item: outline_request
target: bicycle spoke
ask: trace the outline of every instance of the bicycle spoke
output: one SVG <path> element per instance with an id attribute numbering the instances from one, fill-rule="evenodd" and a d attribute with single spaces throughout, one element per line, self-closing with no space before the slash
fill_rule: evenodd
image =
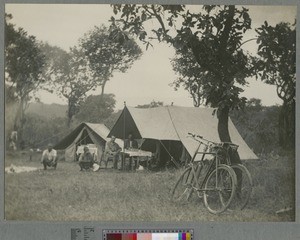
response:
<path id="1" fill-rule="evenodd" d="M 232 193 L 232 181 L 230 176 L 228 172 L 222 169 L 219 174 L 220 174 L 220 179 L 219 183 L 221 188 L 222 188 L 219 194 L 223 207 L 224 206 L 226 205 L 230 198 Z"/>
<path id="2" fill-rule="evenodd" d="M 220 213 L 226 210 L 230 203 L 234 195 L 235 191 L 235 183 L 236 179 L 234 171 L 230 167 L 223 165 L 218 167 L 218 170 L 214 170 L 209 176 L 205 184 L 204 195 L 204 202 L 209 211 L 215 214 Z"/>
<path id="3" fill-rule="evenodd" d="M 194 179 L 191 172 L 191 169 L 188 169 L 181 175 L 172 191 L 172 200 L 176 201 L 189 200 L 190 197 L 193 191 L 193 185 Z"/>
<path id="4" fill-rule="evenodd" d="M 217 143 L 206 139 L 199 135 L 192 133 L 187 134 L 199 143 L 198 147 L 192 158 L 191 165 L 188 166 L 192 169 L 197 179 L 193 179 L 190 183 L 191 183 L 190 187 L 184 186 L 182 190 L 178 190 L 184 181 L 184 173 L 178 181 L 172 193 L 173 197 L 176 196 L 175 192 L 179 191 L 181 195 L 187 193 L 184 189 L 189 188 L 196 191 L 200 198 L 200 192 L 203 192 L 203 198 L 205 206 L 212 213 L 217 214 L 226 210 L 232 202 L 234 198 L 242 200 L 239 202 L 241 209 L 244 208 L 248 201 L 252 190 L 252 179 L 247 169 L 243 173 L 243 174 L 238 171 L 238 167 L 231 168 L 232 162 L 239 163 L 239 156 L 237 152 L 238 145 L 228 142 Z M 197 173 L 195 173 L 193 164 L 197 154 L 202 154 L 201 161 L 195 169 Z M 210 161 L 211 164 L 207 165 L 206 166 L 205 161 Z M 209 166 L 205 172 L 203 170 L 207 166 Z M 188 194 L 188 198 L 192 195 Z M 201 172 L 205 174 L 200 175 Z M 209 158 L 210 155 L 213 159 Z"/>
<path id="5" fill-rule="evenodd" d="M 233 200 L 231 208 L 234 209 L 238 209 L 242 210 L 247 204 L 251 196 L 253 184 L 251 175 L 250 174 L 246 167 L 240 164 L 238 164 L 232 166 L 237 176 L 237 184 L 236 195 L 234 199 Z"/>

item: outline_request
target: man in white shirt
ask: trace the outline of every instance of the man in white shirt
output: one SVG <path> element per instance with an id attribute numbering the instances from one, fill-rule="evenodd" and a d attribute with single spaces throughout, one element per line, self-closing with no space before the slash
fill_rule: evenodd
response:
<path id="1" fill-rule="evenodd" d="M 47 149 L 43 151 L 41 162 L 44 166 L 44 170 L 48 169 L 47 168 L 47 166 L 50 167 L 54 167 L 54 169 L 56 169 L 57 163 L 57 151 L 54 149 L 52 144 L 48 144 L 48 148 Z"/>

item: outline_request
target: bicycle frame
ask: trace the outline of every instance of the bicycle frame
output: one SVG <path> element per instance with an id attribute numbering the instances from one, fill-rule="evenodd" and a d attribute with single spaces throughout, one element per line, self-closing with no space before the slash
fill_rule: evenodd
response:
<path id="1" fill-rule="evenodd" d="M 216 214 L 223 212 L 229 207 L 235 196 L 237 185 L 237 177 L 235 170 L 230 166 L 231 162 L 230 158 L 232 154 L 231 150 L 236 150 L 238 146 L 231 143 L 216 143 L 205 139 L 201 136 L 189 133 L 193 138 L 194 140 L 200 142 L 187 168 L 182 172 L 173 189 L 172 190 L 172 199 L 176 201 L 184 199 L 189 200 L 194 190 L 197 192 L 198 197 L 202 198 L 203 196 L 204 205 L 211 213 Z M 234 165 L 235 169 L 241 169 L 239 165 Z M 195 158 L 201 153 L 201 158 Z M 204 145 L 204 149 L 200 147 Z M 206 157 L 210 155 L 210 159 Z M 206 160 L 210 161 L 206 164 Z M 241 171 L 244 171 L 243 167 Z"/>
<path id="2" fill-rule="evenodd" d="M 199 142 L 199 144 L 192 159 L 190 164 L 187 164 L 191 167 L 192 177 L 192 188 L 198 192 L 201 191 L 205 191 L 208 189 L 204 189 L 203 186 L 207 179 L 210 173 L 215 169 L 216 169 L 217 174 L 215 175 L 218 176 L 218 167 L 220 163 L 220 161 L 218 157 L 218 152 L 220 151 L 218 148 L 217 152 L 207 152 L 207 150 L 210 146 L 209 143 L 211 143 L 217 147 L 217 148 L 222 146 L 213 142 L 205 139 L 201 137 L 201 141 L 200 139 L 196 139 L 195 136 L 193 136 L 195 140 Z M 196 157 L 198 154 L 202 154 L 202 159 L 198 162 L 203 162 L 205 158 L 206 155 L 213 155 L 214 157 L 209 166 L 204 178 L 203 179 L 201 183 L 199 183 L 198 179 L 199 177 L 196 172 L 194 165 L 194 161 Z M 202 144 L 206 145 L 204 151 L 199 152 L 199 150 Z M 218 186 L 218 178 L 216 177 L 216 186 Z M 200 169 L 199 174 L 200 174 L 202 169 Z M 196 186 L 193 185 L 193 183 L 196 183 Z M 206 141 L 207 143 L 203 142 Z"/>

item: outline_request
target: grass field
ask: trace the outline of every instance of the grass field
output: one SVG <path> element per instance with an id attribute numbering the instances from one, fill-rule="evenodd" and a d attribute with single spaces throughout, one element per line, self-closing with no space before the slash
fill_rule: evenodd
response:
<path id="1" fill-rule="evenodd" d="M 150 172 L 146 171 L 132 172 L 125 172 L 109 169 L 101 169 L 97 172 L 80 172 L 77 163 L 59 162 L 58 169 L 44 171 L 39 161 L 40 155 L 35 155 L 30 161 L 28 153 L 6 153 L 5 167 L 11 165 L 36 167 L 40 169 L 34 172 L 5 174 L 5 219 L 10 220 L 21 220 L 76 221 L 80 220 L 95 221 L 221 221 L 294 221 L 294 213 L 278 215 L 274 212 L 285 207 L 294 206 L 295 202 L 294 187 L 295 183 L 294 170 L 294 161 L 290 158 L 281 158 L 277 156 L 272 156 L 268 159 L 250 162 L 246 164 L 252 174 L 254 182 L 254 191 L 248 206 L 242 211 L 227 211 L 219 215 L 210 214 L 204 206 L 202 201 L 195 197 L 187 203 L 174 203 L 170 201 L 170 191 L 179 175 L 179 171 L 170 171 Z"/>

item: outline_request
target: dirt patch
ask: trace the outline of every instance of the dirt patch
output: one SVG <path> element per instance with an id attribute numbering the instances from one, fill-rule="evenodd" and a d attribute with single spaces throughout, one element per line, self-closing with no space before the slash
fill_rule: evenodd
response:
<path id="1" fill-rule="evenodd" d="M 18 166 L 16 166 L 12 164 L 10 166 L 5 168 L 5 172 L 8 173 L 14 173 L 29 172 L 38 170 L 38 168 L 34 167 Z"/>

